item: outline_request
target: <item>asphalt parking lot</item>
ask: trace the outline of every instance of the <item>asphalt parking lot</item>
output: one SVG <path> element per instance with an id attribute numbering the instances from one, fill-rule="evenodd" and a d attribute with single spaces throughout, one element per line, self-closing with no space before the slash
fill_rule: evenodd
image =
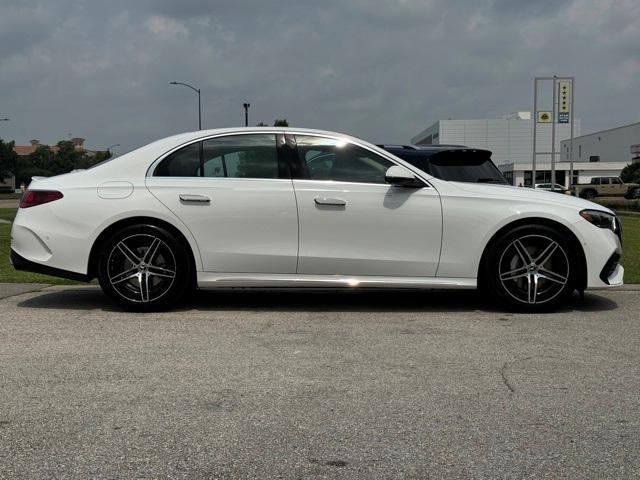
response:
<path id="1" fill-rule="evenodd" d="M 114 308 L 95 287 L 53 287 L 21 294 L 21 287 L 5 287 L 0 308 L 0 478 L 368 478 L 640 478 L 640 291 L 595 292 L 573 302 L 563 313 L 526 315 L 494 311 L 473 293 L 232 291 L 198 294 L 191 307 L 160 314 L 130 314 Z"/>

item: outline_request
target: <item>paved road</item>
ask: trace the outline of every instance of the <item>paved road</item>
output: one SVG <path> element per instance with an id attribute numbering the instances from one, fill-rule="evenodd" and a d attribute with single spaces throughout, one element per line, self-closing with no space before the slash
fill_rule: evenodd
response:
<path id="1" fill-rule="evenodd" d="M 558 314 L 522 315 L 491 311 L 474 294 L 277 292 L 223 292 L 197 296 L 192 308 L 161 314 L 127 314 L 113 308 L 94 287 L 55 287 L 0 299 L 0 478 L 296 478 L 426 479 L 433 478 L 640 478 L 640 291 L 594 293 Z"/>

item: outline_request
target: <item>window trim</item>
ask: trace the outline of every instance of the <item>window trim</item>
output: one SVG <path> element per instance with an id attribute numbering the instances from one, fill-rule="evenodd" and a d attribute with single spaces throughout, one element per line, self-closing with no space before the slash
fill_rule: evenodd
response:
<path id="1" fill-rule="evenodd" d="M 227 178 L 238 180 L 291 180 L 291 159 L 282 153 L 278 138 L 278 134 L 284 133 L 280 130 L 265 129 L 258 131 L 245 131 L 220 133 L 212 135 L 208 135 L 190 140 L 180 144 L 165 152 L 153 161 L 146 171 L 145 178 L 179 178 L 202 179 L 208 178 L 218 180 Z M 205 177 L 204 175 L 194 176 L 156 176 L 155 172 L 159 164 L 166 158 L 175 152 L 181 149 L 200 142 L 200 164 L 201 172 L 204 173 L 203 142 L 217 138 L 241 135 L 274 135 L 278 164 L 282 161 L 288 166 L 289 174 L 288 179 L 280 176 L 282 173 L 278 167 L 279 178 L 250 178 L 228 177 Z"/>

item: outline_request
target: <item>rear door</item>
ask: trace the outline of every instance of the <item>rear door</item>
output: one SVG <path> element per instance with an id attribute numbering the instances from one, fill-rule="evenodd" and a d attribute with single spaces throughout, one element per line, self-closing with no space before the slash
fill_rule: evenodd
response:
<path id="1" fill-rule="evenodd" d="M 611 194 L 614 195 L 623 195 L 626 193 L 626 189 L 623 186 L 621 179 L 617 178 L 611 178 Z"/>
<path id="2" fill-rule="evenodd" d="M 288 143 L 292 144 L 295 159 L 294 182 L 299 214 L 299 247 L 298 274 L 333 274 L 367 276 L 435 276 L 440 254 L 442 227 L 442 215 L 439 195 L 433 187 L 416 188 L 398 187 L 387 184 L 384 179 L 385 171 L 395 163 L 367 148 L 336 138 L 304 134 L 287 137 Z"/>
<path id="3" fill-rule="evenodd" d="M 197 241 L 205 271 L 236 273 L 295 273 L 298 247 L 298 223 L 296 202 L 288 164 L 279 154 L 275 132 L 219 136 L 185 146 L 166 156 L 156 167 L 152 176 L 147 177 L 147 188 L 166 206 L 185 223 Z"/>

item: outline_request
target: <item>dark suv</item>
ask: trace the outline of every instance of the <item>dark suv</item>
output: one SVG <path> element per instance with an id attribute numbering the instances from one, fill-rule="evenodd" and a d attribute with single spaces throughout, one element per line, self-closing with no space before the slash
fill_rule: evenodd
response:
<path id="1" fill-rule="evenodd" d="M 492 183 L 510 185 L 491 159 L 491 152 L 487 150 L 473 149 L 459 145 L 442 145 L 424 146 L 402 145 L 377 145 L 434 177 L 449 181 L 479 183 Z"/>

